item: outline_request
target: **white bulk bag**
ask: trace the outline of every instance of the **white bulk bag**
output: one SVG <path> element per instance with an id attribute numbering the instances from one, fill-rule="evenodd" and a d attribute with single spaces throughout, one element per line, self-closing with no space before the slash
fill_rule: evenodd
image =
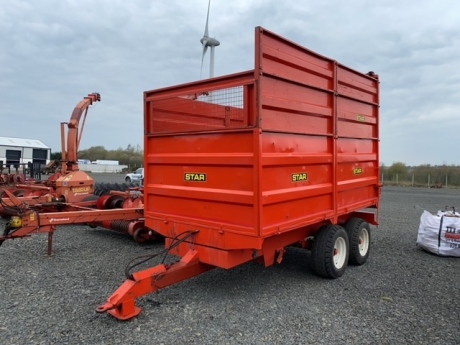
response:
<path id="1" fill-rule="evenodd" d="M 418 230 L 417 243 L 420 247 L 427 251 L 443 256 L 451 256 L 460 257 L 460 214 L 456 212 L 438 211 L 436 216 L 425 210 L 421 216 L 420 225 Z"/>

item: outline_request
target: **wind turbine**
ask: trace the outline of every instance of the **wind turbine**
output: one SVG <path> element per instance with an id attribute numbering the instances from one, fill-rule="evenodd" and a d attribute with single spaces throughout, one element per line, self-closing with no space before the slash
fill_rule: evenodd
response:
<path id="1" fill-rule="evenodd" d="M 206 24 L 204 34 L 200 41 L 202 43 L 203 49 L 202 55 L 201 70 L 202 71 L 204 57 L 206 53 L 208 47 L 212 48 L 211 49 L 210 58 L 210 69 L 209 76 L 211 79 L 214 75 L 214 49 L 215 47 L 220 45 L 220 43 L 217 39 L 209 37 L 208 30 L 208 26 L 210 7 L 210 0 L 209 0 Z M 201 76 L 201 71 L 200 74 Z"/>

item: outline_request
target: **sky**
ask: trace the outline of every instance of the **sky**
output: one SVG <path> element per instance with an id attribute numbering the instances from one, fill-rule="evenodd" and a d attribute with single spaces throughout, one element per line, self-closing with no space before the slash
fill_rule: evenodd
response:
<path id="1" fill-rule="evenodd" d="M 55 152 L 60 152 L 60 123 L 69 120 L 75 105 L 89 93 L 100 92 L 102 101 L 89 109 L 79 149 L 100 145 L 110 150 L 143 144 L 143 91 L 200 80 L 202 49 L 200 40 L 203 36 L 209 0 L 39 0 L 0 0 L 0 136 L 36 139 L 41 140 Z M 259 26 L 363 73 L 373 70 L 380 77 L 380 161 L 386 166 L 400 161 L 408 165 L 460 165 L 459 141 L 460 135 L 460 2 L 456 0 L 379 0 L 324 0 L 320 1 L 278 0 L 212 0 L 209 21 L 209 35 L 221 41 L 215 49 L 215 77 L 254 69 L 254 28 Z M 209 66 L 209 51 L 204 60 L 203 75 L 207 73 Z"/>

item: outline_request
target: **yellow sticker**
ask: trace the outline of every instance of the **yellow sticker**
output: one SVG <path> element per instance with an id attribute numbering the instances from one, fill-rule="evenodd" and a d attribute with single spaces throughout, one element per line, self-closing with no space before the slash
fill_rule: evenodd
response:
<path id="1" fill-rule="evenodd" d="M 353 173 L 354 175 L 358 175 L 363 173 L 363 168 L 353 168 Z"/>
<path id="2" fill-rule="evenodd" d="M 84 187 L 74 187 L 72 188 L 72 192 L 77 193 L 88 192 L 92 189 L 88 186 Z"/>
<path id="3" fill-rule="evenodd" d="M 305 181 L 309 180 L 308 179 L 308 174 L 306 173 L 293 173 L 291 176 L 291 182 L 295 183 Z"/>
<path id="4" fill-rule="evenodd" d="M 206 182 L 207 178 L 207 175 L 204 173 L 184 173 L 184 181 L 191 182 Z"/>
<path id="5" fill-rule="evenodd" d="M 366 120 L 366 119 L 364 115 L 358 115 L 360 114 L 356 115 L 356 120 L 360 122 L 365 122 Z"/>

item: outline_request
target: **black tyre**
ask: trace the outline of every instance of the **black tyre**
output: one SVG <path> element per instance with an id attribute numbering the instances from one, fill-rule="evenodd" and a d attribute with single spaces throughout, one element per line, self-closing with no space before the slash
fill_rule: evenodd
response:
<path id="1" fill-rule="evenodd" d="M 99 196 L 107 195 L 110 194 L 111 189 L 109 184 L 107 183 L 101 183 L 101 184 L 99 192 Z"/>
<path id="2" fill-rule="evenodd" d="M 99 192 L 100 187 L 99 183 L 95 183 L 94 188 L 93 194 L 96 195 L 100 195 L 98 194 Z"/>
<path id="3" fill-rule="evenodd" d="M 369 224 L 365 220 L 358 218 L 350 218 L 345 225 L 345 229 L 348 235 L 350 252 L 349 255 L 349 264 L 358 265 L 364 264 L 367 260 L 369 255 L 371 239 L 371 233 Z"/>
<path id="4" fill-rule="evenodd" d="M 102 196 L 106 188 L 106 184 L 104 183 L 96 183 L 95 186 L 94 190 L 94 194 L 98 196 Z"/>
<path id="5" fill-rule="evenodd" d="M 119 183 L 115 183 L 113 184 L 114 190 L 119 191 L 123 191 L 122 187 Z"/>
<path id="6" fill-rule="evenodd" d="M 130 177 L 126 177 L 125 180 L 125 182 L 130 183 L 131 182 L 131 178 Z"/>
<path id="7" fill-rule="evenodd" d="M 134 187 L 133 183 L 122 183 L 120 186 L 120 191 L 126 191 L 130 188 Z"/>
<path id="8" fill-rule="evenodd" d="M 144 228 L 139 228 L 134 232 L 133 237 L 136 242 L 140 244 L 144 243 L 148 241 L 152 240 L 150 235 L 149 234 L 149 230 L 148 230 Z"/>
<path id="9" fill-rule="evenodd" d="M 128 184 L 126 183 L 121 183 L 120 186 L 120 191 L 124 191 L 128 190 Z"/>
<path id="10" fill-rule="evenodd" d="M 344 228 L 338 225 L 327 225 L 322 227 L 316 235 L 313 242 L 311 252 L 311 265 L 316 274 L 325 278 L 335 279 L 341 277 L 344 273 L 348 264 L 349 246 L 348 235 Z"/>
<path id="11" fill-rule="evenodd" d="M 89 195 L 82 200 L 83 202 L 90 201 L 97 201 L 99 198 L 99 196 L 95 195 Z"/>

